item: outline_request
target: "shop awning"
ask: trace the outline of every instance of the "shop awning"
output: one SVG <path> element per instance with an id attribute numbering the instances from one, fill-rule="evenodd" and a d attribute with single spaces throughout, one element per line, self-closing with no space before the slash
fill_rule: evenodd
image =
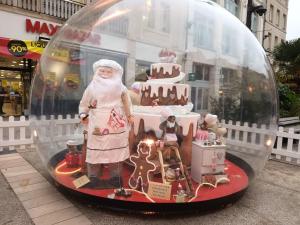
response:
<path id="1" fill-rule="evenodd" d="M 37 60 L 41 57 L 41 55 L 47 44 L 47 42 L 43 41 L 22 40 L 11 39 L 5 38 L 0 37 L 0 56 L 9 57 L 16 57 L 32 59 Z"/>

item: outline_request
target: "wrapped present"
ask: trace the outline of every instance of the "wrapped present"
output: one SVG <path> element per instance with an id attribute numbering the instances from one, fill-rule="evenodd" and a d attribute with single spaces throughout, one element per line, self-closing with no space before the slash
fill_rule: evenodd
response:
<path id="1" fill-rule="evenodd" d="M 80 155 L 79 153 L 75 152 L 69 152 L 65 155 L 65 160 L 68 168 L 69 167 L 79 167 L 81 162 Z"/>

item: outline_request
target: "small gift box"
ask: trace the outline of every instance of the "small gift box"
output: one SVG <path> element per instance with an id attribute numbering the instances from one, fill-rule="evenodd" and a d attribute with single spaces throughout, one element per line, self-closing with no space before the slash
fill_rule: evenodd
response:
<path id="1" fill-rule="evenodd" d="M 76 152 L 68 152 L 65 157 L 67 167 L 79 167 L 80 163 L 81 159 L 80 161 L 80 154 Z"/>

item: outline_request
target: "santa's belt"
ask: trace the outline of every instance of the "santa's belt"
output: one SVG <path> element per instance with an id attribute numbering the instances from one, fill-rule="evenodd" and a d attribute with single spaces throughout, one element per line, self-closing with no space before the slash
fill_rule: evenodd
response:
<path id="1" fill-rule="evenodd" d="M 125 148 L 129 147 L 129 144 L 125 145 L 127 146 L 115 148 L 105 149 L 94 149 L 87 147 L 88 150 L 95 151 L 111 151 Z"/>
<path id="2" fill-rule="evenodd" d="M 89 110 L 100 109 L 110 109 L 120 107 L 120 105 L 119 104 L 116 104 L 112 105 L 106 105 L 99 107 L 93 107 Z"/>

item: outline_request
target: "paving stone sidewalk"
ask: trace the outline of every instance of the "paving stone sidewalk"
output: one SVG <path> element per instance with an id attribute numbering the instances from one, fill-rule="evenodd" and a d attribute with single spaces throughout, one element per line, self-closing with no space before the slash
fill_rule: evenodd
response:
<path id="1" fill-rule="evenodd" d="M 57 212 L 57 219 L 66 216 L 63 210 L 68 210 L 68 215 L 72 215 L 76 218 L 83 216 L 87 218 L 88 224 L 103 225 L 141 225 L 139 224 L 152 225 L 160 224 L 167 225 L 187 225 L 194 225 L 198 224 L 213 225 L 217 224 L 232 225 L 298 225 L 300 224 L 300 167 L 269 160 L 264 170 L 251 184 L 243 198 L 228 208 L 205 214 L 182 215 L 165 217 L 153 216 L 140 216 L 116 212 L 105 210 L 82 200 L 69 195 L 62 196 L 55 188 L 50 177 L 44 168 L 36 152 L 34 151 L 26 151 L 20 154 L 23 158 L 15 158 L 11 163 L 16 167 L 31 174 L 32 167 L 23 162 L 29 162 L 39 172 L 29 184 L 30 188 L 22 189 L 14 177 L 7 180 L 12 184 L 11 189 L 5 178 L 0 173 L 0 225 L 23 225 L 32 224 L 43 221 L 48 221 L 46 214 L 42 215 L 45 211 L 31 210 L 35 208 L 41 207 L 42 202 L 47 202 L 48 205 L 54 204 L 61 208 L 51 213 Z M 24 189 L 29 196 L 30 192 L 41 201 L 30 200 L 25 198 Z M 48 197 L 42 195 L 38 198 L 40 192 L 48 192 L 52 193 L 51 201 Z M 6 171 L 6 175 L 17 177 L 15 170 Z M 23 178 L 30 175 L 22 174 Z M 15 195 L 12 189 L 17 190 Z M 86 224 L 82 221 L 81 225 Z M 69 224 L 77 224 L 75 223 L 66 223 Z M 0 165 L 2 167 L 2 161 Z"/>
<path id="2" fill-rule="evenodd" d="M 34 224 L 39 225 L 49 225 L 53 224 L 60 225 L 89 225 L 93 223 L 84 215 L 69 201 L 60 193 L 33 167 L 17 153 L 14 154 L 0 155 L 0 166 L 1 172 L 9 184 L 31 219 Z M 10 223 L 9 219 L 6 224 Z"/>

